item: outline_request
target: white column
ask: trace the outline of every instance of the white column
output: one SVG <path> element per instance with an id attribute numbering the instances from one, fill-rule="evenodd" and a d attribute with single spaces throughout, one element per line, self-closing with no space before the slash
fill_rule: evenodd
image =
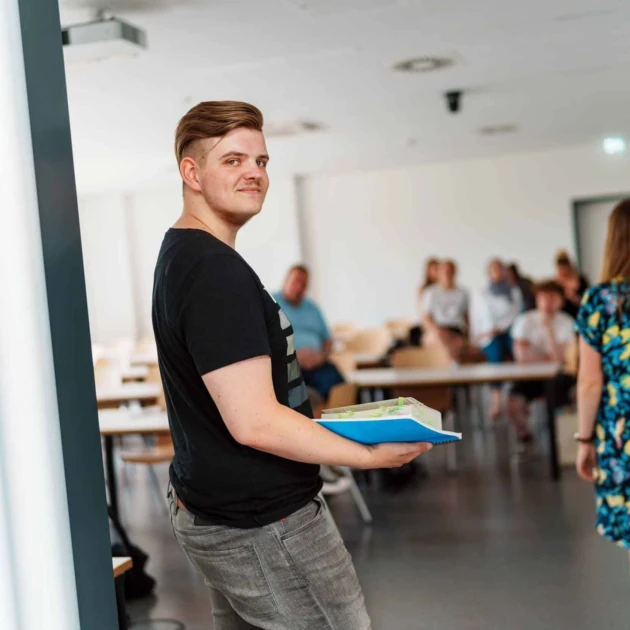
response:
<path id="1" fill-rule="evenodd" d="M 4 630 L 79 630 L 79 621 L 58 416 L 38 211 L 17 0 L 0 0 L 0 110 L 2 117 L 0 128 L 0 467 L 0 556 L 0 624 Z M 5 609 L 10 623 L 5 623 Z"/>

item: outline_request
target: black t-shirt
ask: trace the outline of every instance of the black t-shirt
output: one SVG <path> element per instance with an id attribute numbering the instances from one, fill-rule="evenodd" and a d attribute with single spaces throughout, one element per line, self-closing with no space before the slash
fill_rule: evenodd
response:
<path id="1" fill-rule="evenodd" d="M 170 480 L 178 496 L 193 514 L 216 523 L 242 528 L 262 526 L 285 517 L 307 504 L 321 489 L 318 466 L 296 462 L 256 450 L 238 443 L 229 432 L 202 379 L 202 375 L 243 360 L 264 355 L 271 356 L 273 385 L 278 402 L 312 418 L 312 411 L 294 348 L 293 330 L 287 317 L 263 286 L 255 273 L 238 253 L 205 231 L 190 229 L 170 229 L 165 236 L 155 269 L 152 319 L 175 454 L 170 470 Z"/>

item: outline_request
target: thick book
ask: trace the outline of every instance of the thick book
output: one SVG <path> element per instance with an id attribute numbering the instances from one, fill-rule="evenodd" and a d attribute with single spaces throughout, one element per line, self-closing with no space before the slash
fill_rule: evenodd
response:
<path id="1" fill-rule="evenodd" d="M 400 398 L 323 411 L 321 418 L 316 420 L 321 425 L 337 434 L 357 442 L 368 445 L 395 442 L 428 442 L 434 444 L 442 444 L 462 440 L 461 433 L 442 430 L 442 418 L 440 412 L 430 408 L 413 398 Z"/>

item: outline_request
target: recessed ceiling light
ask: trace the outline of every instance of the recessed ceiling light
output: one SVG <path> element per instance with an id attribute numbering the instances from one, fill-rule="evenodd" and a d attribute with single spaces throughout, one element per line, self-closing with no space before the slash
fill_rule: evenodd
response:
<path id="1" fill-rule="evenodd" d="M 625 153 L 626 149 L 626 143 L 624 139 L 620 137 L 608 137 L 603 140 L 603 148 L 605 152 L 609 155 L 613 155 Z"/>
<path id="2" fill-rule="evenodd" d="M 483 135 L 500 135 L 504 134 L 515 133 L 519 128 L 514 124 L 498 124 L 496 125 L 491 125 L 485 126 L 479 129 L 479 133 Z"/>
<path id="3" fill-rule="evenodd" d="M 424 73 L 446 68 L 451 66 L 455 63 L 453 59 L 445 57 L 436 57 L 424 56 L 403 61 L 398 63 L 393 66 L 393 69 L 398 72 L 415 73 Z"/>
<path id="4" fill-rule="evenodd" d="M 297 121 L 277 122 L 266 123 L 263 130 L 265 135 L 268 137 L 279 137 L 296 135 L 301 133 L 317 131 L 322 129 L 322 126 L 318 123 L 310 121 L 296 120 Z"/>

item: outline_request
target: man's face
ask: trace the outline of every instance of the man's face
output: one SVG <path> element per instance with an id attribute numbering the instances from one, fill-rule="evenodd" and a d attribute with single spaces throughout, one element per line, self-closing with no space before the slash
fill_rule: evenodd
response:
<path id="1" fill-rule="evenodd" d="M 438 279 L 440 283 L 445 286 L 451 286 L 454 282 L 455 274 L 455 270 L 453 266 L 449 263 L 440 263 L 438 269 Z"/>
<path id="2" fill-rule="evenodd" d="M 545 291 L 541 292 L 538 292 L 536 296 L 536 301 L 537 309 L 544 314 L 551 316 L 556 314 L 562 306 L 563 300 L 559 293 L 552 291 Z"/>
<path id="3" fill-rule="evenodd" d="M 283 288 L 283 295 L 290 303 L 298 304 L 302 301 L 306 293 L 308 286 L 308 275 L 299 270 L 293 270 L 288 275 Z"/>
<path id="4" fill-rule="evenodd" d="M 266 168 L 269 159 L 263 134 L 255 129 L 238 128 L 219 139 L 211 138 L 199 143 L 199 157 L 197 161 L 198 174 L 197 174 L 200 191 L 209 207 L 224 219 L 236 226 L 244 225 L 248 220 L 260 212 L 269 186 L 269 180 Z"/>
<path id="5" fill-rule="evenodd" d="M 492 283 L 496 283 L 503 282 L 506 278 L 505 273 L 505 269 L 501 263 L 497 261 L 493 261 L 489 266 L 489 277 Z"/>

